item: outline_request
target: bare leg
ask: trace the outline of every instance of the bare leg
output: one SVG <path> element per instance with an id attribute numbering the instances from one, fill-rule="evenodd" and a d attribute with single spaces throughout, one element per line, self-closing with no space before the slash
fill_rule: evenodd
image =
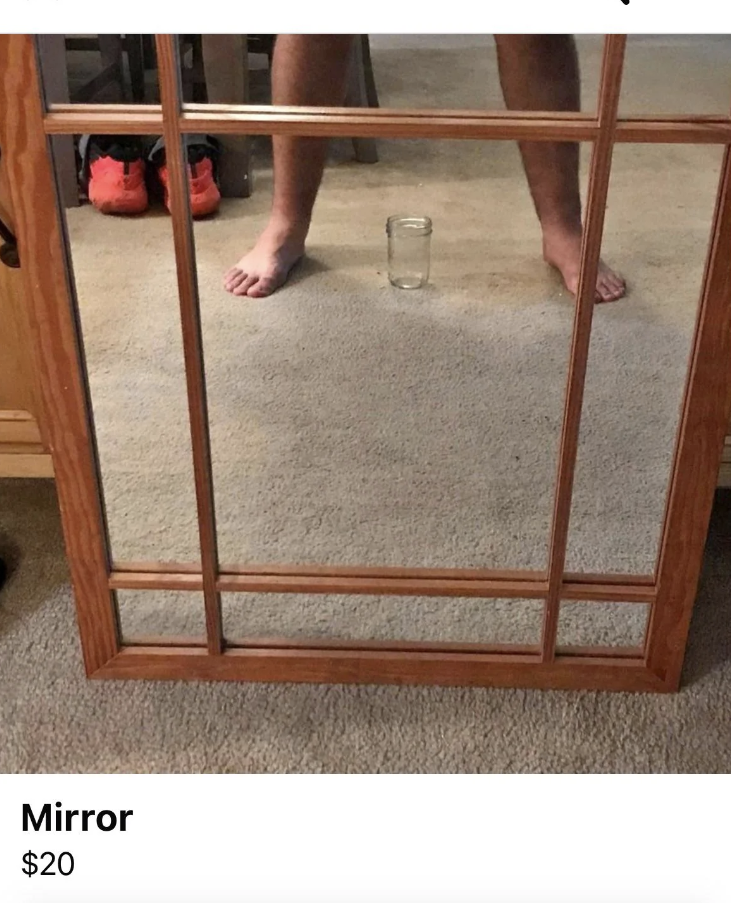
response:
<path id="1" fill-rule="evenodd" d="M 226 289 L 238 296 L 263 297 L 272 293 L 285 282 L 292 267 L 302 257 L 313 209 L 324 170 L 328 145 L 327 139 L 274 136 L 273 141 L 274 173 L 273 205 L 270 219 L 254 248 L 226 273 L 223 283 Z M 279 105 L 330 106 L 343 104 L 344 100 L 353 35 L 279 35 L 276 42 L 272 70 L 272 89 L 273 103 Z"/>
<path id="2" fill-rule="evenodd" d="M 582 230 L 579 178 L 579 145 L 574 142 L 533 142 L 519 142 L 529 186 L 543 232 L 543 251 L 545 260 L 559 270 L 569 291 L 575 295 L 578 286 Z M 578 59 L 573 35 L 495 35 L 502 88 L 507 107 L 517 110 L 575 111 L 580 110 L 580 87 Z M 596 291 L 596 301 L 612 301 L 624 296 L 626 286 L 622 278 L 600 261 Z"/>

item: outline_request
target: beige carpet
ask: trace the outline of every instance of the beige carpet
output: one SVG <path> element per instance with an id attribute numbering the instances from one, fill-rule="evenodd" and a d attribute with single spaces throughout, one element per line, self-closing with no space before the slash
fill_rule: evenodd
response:
<path id="1" fill-rule="evenodd" d="M 226 562 L 311 562 L 541 568 L 545 565 L 573 303 L 540 258 L 540 237 L 515 147 L 506 143 L 379 141 L 380 162 L 371 168 L 351 162 L 347 142 L 336 146 L 315 217 L 309 257 L 287 289 L 265 302 L 234 301 L 220 289 L 221 273 L 253 240 L 265 219 L 271 184 L 268 146 L 257 142 L 255 194 L 247 201 L 227 201 L 218 217 L 195 225 L 209 396 L 221 558 Z M 2 488 L 6 535 L 21 544 L 24 559 L 0 610 L 4 702 L 11 727 L 5 749 L 9 768 L 149 769 L 341 769 L 714 770 L 727 761 L 728 707 L 724 699 L 728 631 L 722 632 L 726 579 L 720 544 L 712 551 L 689 677 L 693 685 L 676 699 L 392 689 L 108 686 L 84 685 L 49 487 L 15 485 Z M 569 548 L 569 568 L 651 572 L 656 552 L 671 455 L 720 162 L 719 148 L 618 147 L 607 215 L 604 254 L 629 279 L 629 298 L 596 311 Z M 136 220 L 102 218 L 87 207 L 69 212 L 68 221 L 115 558 L 196 560 L 196 528 L 170 221 L 159 208 Z M 535 602 L 282 596 L 224 597 L 225 634 L 536 642 L 541 610 Z M 491 41 L 456 36 L 434 40 L 374 39 L 374 67 L 383 104 L 480 107 L 500 105 Z M 728 43 L 696 38 L 632 41 L 623 102 L 625 110 L 720 112 L 729 94 L 716 78 Z M 392 289 L 386 281 L 384 224 L 389 213 L 428 213 L 434 220 L 432 279 L 429 288 L 413 294 Z M 119 594 L 124 634 L 202 634 L 202 602 L 196 594 Z M 562 608 L 560 643 L 640 643 L 647 614 L 643 606 L 578 603 Z M 586 109 L 596 93 L 600 44 L 592 38 L 580 42 Z"/>
<path id="2" fill-rule="evenodd" d="M 0 771 L 121 772 L 399 772 L 449 771 L 516 772 L 728 772 L 731 768 L 731 503 L 728 493 L 719 494 L 691 636 L 681 693 L 671 696 L 499 690 L 338 686 L 87 682 L 83 673 L 52 485 L 48 483 L 0 482 L 0 546 L 15 545 L 16 572 L 0 595 Z"/>

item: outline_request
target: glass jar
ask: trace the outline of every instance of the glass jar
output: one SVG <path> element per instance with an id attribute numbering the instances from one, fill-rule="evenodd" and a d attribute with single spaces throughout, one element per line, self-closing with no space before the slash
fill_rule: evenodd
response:
<path id="1" fill-rule="evenodd" d="M 392 285 L 400 288 L 411 289 L 423 287 L 428 282 L 430 262 L 430 245 L 432 229 L 432 220 L 425 216 L 396 215 L 388 218 L 386 230 L 388 238 L 388 277 Z"/>

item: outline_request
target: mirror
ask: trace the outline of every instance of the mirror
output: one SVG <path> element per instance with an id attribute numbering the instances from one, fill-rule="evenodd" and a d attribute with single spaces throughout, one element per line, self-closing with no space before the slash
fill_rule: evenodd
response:
<path id="1" fill-rule="evenodd" d="M 150 207 L 138 216 L 105 216 L 89 202 L 63 211 L 84 350 L 112 551 L 115 562 L 152 561 L 197 562 L 200 557 L 175 261 L 170 217 L 151 187 Z M 109 188 L 106 169 L 100 170 L 100 190 Z M 113 161 L 118 170 L 128 164 Z"/>
<path id="2" fill-rule="evenodd" d="M 728 116 L 731 105 L 731 36 L 725 34 L 709 35 L 680 35 L 637 34 L 628 35 L 619 115 L 682 114 Z"/>
<path id="3" fill-rule="evenodd" d="M 557 646 L 608 647 L 624 647 L 640 649 L 643 645 L 651 606 L 646 603 L 606 602 L 582 601 L 573 602 L 562 601 L 560 607 L 557 638 Z"/>
<path id="4" fill-rule="evenodd" d="M 147 642 L 152 638 L 160 638 L 161 642 L 206 646 L 206 630 L 203 594 L 195 591 L 116 590 L 116 599 L 122 642 L 126 644 L 138 644 L 143 640 Z"/>
<path id="5" fill-rule="evenodd" d="M 505 108 L 595 112 L 604 36 L 452 34 L 284 35 L 187 35 L 182 42 L 181 69 L 186 101 L 194 103 L 225 103 L 288 106 L 340 106 L 450 110 L 501 110 Z"/>
<path id="6" fill-rule="evenodd" d="M 530 645 L 540 645 L 544 603 L 540 600 L 378 596 L 223 593 L 222 600 L 224 633 L 228 642 L 237 645 L 316 640 L 368 640 L 402 642 L 438 642 Z"/>
<path id="7" fill-rule="evenodd" d="M 41 34 L 36 36 L 38 56 L 47 104 L 90 103 L 108 104 L 121 103 L 159 103 L 154 35 L 122 35 L 100 34 L 95 35 Z"/>
<path id="8" fill-rule="evenodd" d="M 668 489 L 682 401 L 718 185 L 723 148 L 716 146 L 647 145 L 620 145 L 615 148 L 603 244 L 605 260 L 621 269 L 629 285 L 627 297 L 613 304 L 597 305 L 594 315 L 577 460 L 566 567 L 568 571 L 650 574 L 654 572 Z"/>
<path id="9" fill-rule="evenodd" d="M 358 138 L 333 141 L 285 136 L 228 139 L 186 136 L 205 357 L 220 557 L 224 571 L 290 565 L 341 565 L 496 569 L 545 578 L 581 243 L 581 219 L 590 148 L 570 143 Z M 566 565 L 568 571 L 651 575 L 655 567 L 723 148 L 719 146 L 618 145 L 615 152 L 597 296 L 594 318 Z M 199 562 L 198 537 L 172 233 L 167 207 L 164 148 L 157 137 L 91 136 L 52 138 L 87 369 L 114 562 L 155 561 L 174 569 Z M 539 644 L 542 601 L 282 594 L 224 595 L 225 634 L 232 645 L 322 640 Z M 497 95 L 496 61 L 515 51 L 498 40 L 383 37 L 358 46 L 362 64 L 379 70 L 388 107 L 412 110 L 440 95 L 453 110 L 470 109 L 488 81 L 487 110 Z M 204 616 L 201 593 L 118 593 L 124 639 L 155 633 L 203 645 Z M 557 643 L 641 648 L 650 606 L 624 603 L 562 602 Z M 539 95 L 557 100 L 549 109 L 577 110 L 579 86 L 572 71 L 558 85 L 528 71 L 538 55 L 521 53 L 515 67 L 530 84 L 503 79 L 511 109 L 540 109 Z M 202 98 L 198 67 L 203 64 L 205 101 L 213 102 L 250 77 L 249 69 L 206 72 L 212 48 L 192 38 L 181 57 L 194 74 L 183 82 L 185 100 Z M 468 83 L 440 61 L 442 51 L 470 60 L 472 51 L 483 54 Z M 684 82 L 683 102 L 713 107 L 700 74 Z M 579 51 L 598 61 L 599 38 L 578 41 Z M 595 97 L 596 81 L 588 74 L 579 90 Z M 95 95 L 113 84 L 91 74 Z M 701 44 L 682 44 L 689 60 Z M 249 36 L 225 36 L 246 48 Z M 104 185 L 119 193 L 107 204 Z M 630 70 L 624 85 L 642 82 Z M 126 63 L 112 68 L 123 80 Z"/>
<path id="10" fill-rule="evenodd" d="M 271 202 L 270 141 L 255 143 L 257 187 L 249 200 L 223 199 L 218 217 L 196 221 L 194 229 L 201 299 L 220 556 L 225 565 L 289 563 L 545 569 L 574 305 L 561 279 L 541 258 L 541 235 L 517 148 L 509 142 L 443 141 L 378 141 L 379 164 L 368 167 L 348 160 L 349 142 L 336 143 L 315 208 L 306 257 L 283 287 L 266 298 L 231 294 L 221 287 L 224 274 L 266 228 Z M 428 215 L 432 221 L 430 275 L 425 287 L 410 292 L 389 283 L 386 220 L 393 213 Z"/>

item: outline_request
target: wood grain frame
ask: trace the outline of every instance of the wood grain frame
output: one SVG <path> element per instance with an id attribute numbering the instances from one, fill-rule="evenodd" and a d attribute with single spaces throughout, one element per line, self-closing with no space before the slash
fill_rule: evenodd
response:
<path id="1" fill-rule="evenodd" d="M 64 105 L 45 109 L 33 35 L 0 36 L 0 141 L 10 172 L 23 269 L 41 372 L 41 382 L 87 675 L 97 678 L 408 683 L 670 692 L 678 688 L 724 437 L 731 409 L 731 216 L 731 116 L 617 116 L 625 36 L 606 36 L 597 115 L 434 110 L 181 106 L 176 42 L 171 35 L 157 35 L 162 105 L 158 106 Z M 568 374 L 547 571 L 299 566 L 231 566 L 218 563 L 208 421 L 195 261 L 181 135 L 204 132 L 217 134 L 585 141 L 593 144 L 582 266 Z M 656 574 L 649 576 L 565 573 L 565 552 L 593 308 L 592 300 L 614 144 L 623 143 L 723 144 L 726 148 L 675 452 Z M 165 134 L 171 181 L 171 199 L 201 547 L 201 566 L 169 562 L 111 562 L 86 373 L 67 240 L 56 189 L 49 136 L 83 133 Z M 225 592 L 394 594 L 544 600 L 543 640 L 536 646 L 492 646 L 473 644 L 243 638 L 225 643 L 218 594 Z M 207 636 L 198 638 L 147 637 L 122 645 L 113 596 L 118 589 L 203 591 Z M 556 647 L 559 604 L 562 599 L 649 604 L 652 612 L 643 649 Z"/>

